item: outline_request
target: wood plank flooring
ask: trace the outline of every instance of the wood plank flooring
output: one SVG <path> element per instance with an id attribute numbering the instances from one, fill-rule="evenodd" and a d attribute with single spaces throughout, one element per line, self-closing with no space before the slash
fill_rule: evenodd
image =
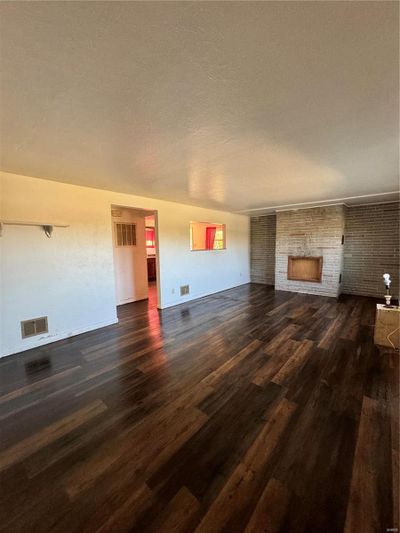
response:
<path id="1" fill-rule="evenodd" d="M 373 344 L 375 301 L 369 298 L 342 296 L 340 300 L 278 291 L 266 286 L 250 284 L 160 312 L 152 303 L 140 302 L 120 307 L 118 324 L 0 360 L 1 393 L 0 398 L 0 530 L 7 532 L 124 532 L 286 532 L 382 532 L 398 527 L 398 353 L 390 350 L 379 351 Z"/>

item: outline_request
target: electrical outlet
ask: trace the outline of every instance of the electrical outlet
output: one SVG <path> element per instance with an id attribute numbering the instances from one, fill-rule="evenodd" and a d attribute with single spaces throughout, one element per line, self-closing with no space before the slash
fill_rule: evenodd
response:
<path id="1" fill-rule="evenodd" d="M 175 294 L 175 288 L 172 288 L 171 293 L 174 294 Z"/>

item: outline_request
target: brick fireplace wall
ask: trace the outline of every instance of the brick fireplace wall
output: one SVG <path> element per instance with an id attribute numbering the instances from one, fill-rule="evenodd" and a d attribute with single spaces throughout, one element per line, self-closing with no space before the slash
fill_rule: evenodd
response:
<path id="1" fill-rule="evenodd" d="M 343 265 L 343 252 L 342 237 L 345 223 L 344 214 L 344 206 L 325 207 L 278 212 L 276 226 L 275 289 L 336 297 L 341 292 L 340 277 Z M 301 256 L 323 256 L 322 283 L 287 280 L 288 255 Z"/>
<path id="2" fill-rule="evenodd" d="M 390 273 L 393 281 L 391 288 L 392 295 L 398 298 L 399 292 L 399 202 L 387 204 L 350 207 L 346 209 L 343 282 L 343 292 L 353 294 L 378 297 L 382 298 L 385 290 L 382 277 L 384 272 Z"/>
<path id="3" fill-rule="evenodd" d="M 275 281 L 275 252 L 276 230 L 276 216 L 274 215 L 251 217 L 250 232 L 251 281 L 255 283 L 260 283 L 270 285 L 274 285 Z"/>
<path id="4" fill-rule="evenodd" d="M 384 290 L 382 276 L 387 270 L 392 276 L 392 295 L 398 299 L 400 290 L 399 273 L 399 223 L 399 202 L 386 204 L 349 207 L 338 206 L 282 212 L 277 215 L 251 217 L 251 281 L 274 285 L 276 272 L 276 289 L 336 296 L 339 292 L 383 298 Z M 292 281 L 287 280 L 287 255 L 324 255 L 323 284 Z M 341 236 L 344 232 L 346 242 L 341 246 Z M 340 273 L 342 273 L 342 284 L 338 285 Z"/>

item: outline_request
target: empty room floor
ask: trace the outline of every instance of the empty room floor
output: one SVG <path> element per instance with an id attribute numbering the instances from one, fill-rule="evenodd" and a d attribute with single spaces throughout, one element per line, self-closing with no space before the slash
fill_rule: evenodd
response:
<path id="1" fill-rule="evenodd" d="M 0 530 L 8 531 L 155 531 L 338 532 L 383 531 L 397 526 L 397 485 L 398 354 L 390 350 L 380 351 L 373 345 L 374 299 L 342 296 L 340 300 L 278 291 L 262 285 L 250 284 L 159 312 L 154 306 L 141 302 L 120 307 L 118 324 L 0 360 L 1 392 L 0 402 L 1 448 L 0 461 L 1 503 Z"/>

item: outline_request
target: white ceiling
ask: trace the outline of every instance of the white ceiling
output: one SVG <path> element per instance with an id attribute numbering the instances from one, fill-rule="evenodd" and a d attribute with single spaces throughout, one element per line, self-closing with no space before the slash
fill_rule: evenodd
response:
<path id="1" fill-rule="evenodd" d="M 2 2 L 0 6 L 1 22 L 1 167 L 4 171 L 227 210 L 256 213 L 270 207 L 310 204 L 360 196 L 366 201 L 391 199 L 386 193 L 398 190 L 398 2 L 329 2 Z"/>

